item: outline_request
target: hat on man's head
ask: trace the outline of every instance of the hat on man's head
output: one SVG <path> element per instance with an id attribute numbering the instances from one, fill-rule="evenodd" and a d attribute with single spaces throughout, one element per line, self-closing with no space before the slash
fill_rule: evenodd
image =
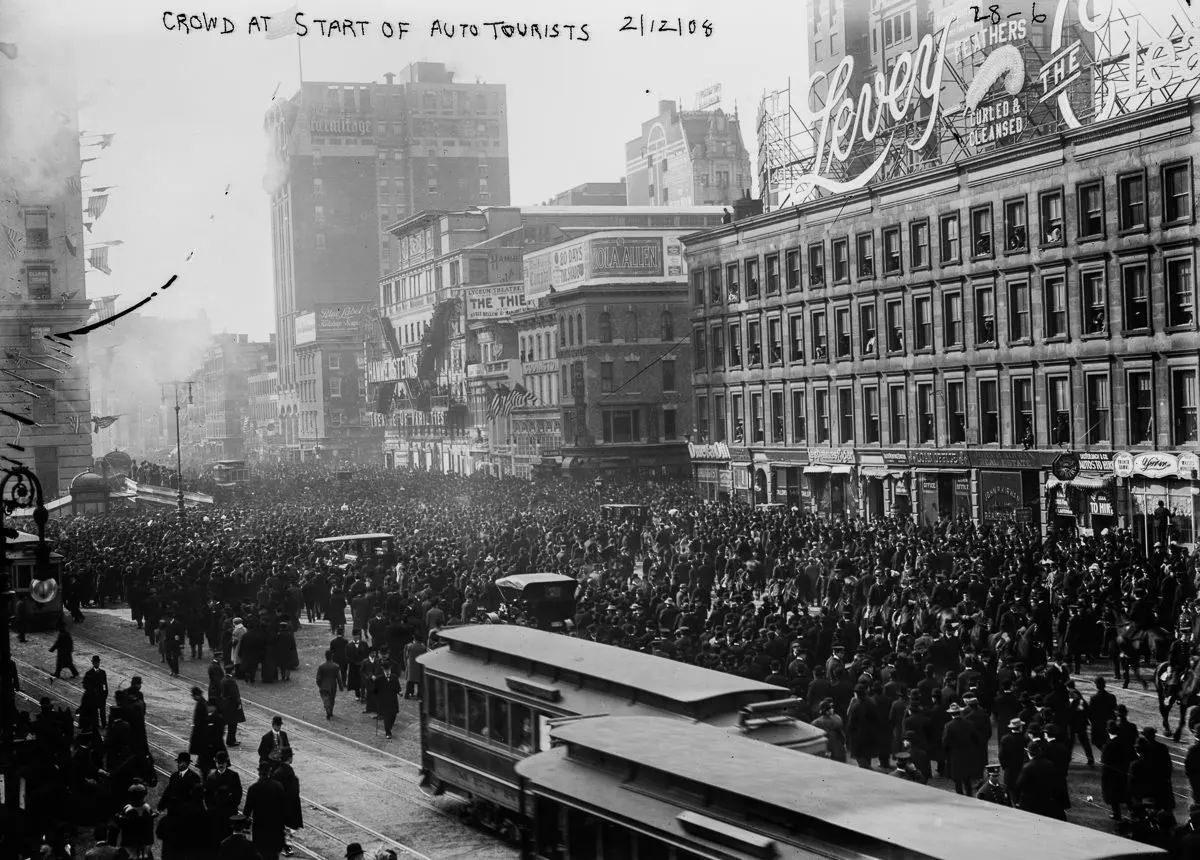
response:
<path id="1" fill-rule="evenodd" d="M 234 830 L 239 830 L 244 829 L 249 825 L 249 820 L 245 815 L 238 813 L 230 817 L 229 822 Z"/>
<path id="2" fill-rule="evenodd" d="M 185 751 L 178 754 L 176 758 L 176 762 L 191 762 L 191 754 Z"/>
<path id="3" fill-rule="evenodd" d="M 361 843 L 353 842 L 347 845 L 346 852 L 346 860 L 354 860 L 354 858 L 361 858 L 364 853 Z"/>

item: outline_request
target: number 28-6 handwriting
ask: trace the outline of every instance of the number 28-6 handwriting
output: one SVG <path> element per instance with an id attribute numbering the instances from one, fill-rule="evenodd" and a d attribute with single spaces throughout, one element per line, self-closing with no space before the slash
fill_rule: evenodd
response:
<path id="1" fill-rule="evenodd" d="M 1010 12 L 1006 15 L 1001 15 L 1001 8 L 999 4 L 993 4 L 986 7 L 975 5 L 969 7 L 972 11 L 974 16 L 973 23 L 988 22 L 994 25 L 999 24 L 1006 18 L 1022 17 L 1025 13 L 1021 11 Z M 1047 19 L 1047 14 L 1038 12 L 1036 1 L 1034 2 L 1029 13 L 1029 18 L 1035 23 L 1044 23 Z"/>
<path id="2" fill-rule="evenodd" d="M 619 28 L 619 32 L 631 32 L 644 36 L 657 33 L 674 33 L 680 36 L 701 35 L 706 38 L 712 36 L 713 24 L 707 19 L 702 20 L 677 18 L 656 18 L 643 15 L 634 16 L 625 14 L 623 25 Z"/>

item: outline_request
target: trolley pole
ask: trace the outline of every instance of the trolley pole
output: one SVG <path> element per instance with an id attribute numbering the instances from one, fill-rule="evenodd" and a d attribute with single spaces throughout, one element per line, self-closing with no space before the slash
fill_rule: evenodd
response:
<path id="1" fill-rule="evenodd" d="M 176 453 L 177 467 L 176 471 L 177 485 L 177 496 L 178 514 L 181 524 L 185 518 L 185 502 L 183 486 L 180 414 L 182 406 L 180 399 L 180 390 L 183 385 L 187 385 L 187 405 L 193 405 L 192 382 L 174 381 L 163 385 L 173 386 L 175 403 L 174 403 L 176 438 Z"/>
<path id="2" fill-rule="evenodd" d="M 10 631 L 10 616 L 16 609 L 16 593 L 10 578 L 7 556 L 7 540 L 16 537 L 17 532 L 3 526 L 3 516 L 18 508 L 27 507 L 31 501 L 35 504 L 33 518 L 38 530 L 38 544 L 36 556 L 37 576 L 44 579 L 48 562 L 48 547 L 45 541 L 45 526 L 49 516 L 45 507 L 42 487 L 35 474 L 23 465 L 17 465 L 5 471 L 0 483 L 0 771 L 2 771 L 5 803 L 10 809 L 18 809 L 20 778 L 16 760 L 15 738 L 14 734 L 16 681 L 11 654 Z"/>

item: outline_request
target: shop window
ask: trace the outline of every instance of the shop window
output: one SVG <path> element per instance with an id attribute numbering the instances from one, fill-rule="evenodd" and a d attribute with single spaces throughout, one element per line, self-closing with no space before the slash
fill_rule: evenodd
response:
<path id="1" fill-rule="evenodd" d="M 1013 413 L 1017 420 L 1014 426 L 1014 443 L 1020 443 L 1027 449 L 1032 448 L 1035 442 L 1033 383 L 1032 379 L 1026 378 L 1013 378 L 1012 385 Z"/>
<path id="2" fill-rule="evenodd" d="M 1147 330 L 1150 326 L 1150 300 L 1148 288 L 1147 264 L 1135 264 L 1122 267 L 1122 285 L 1125 329 L 1131 331 Z"/>
<path id="3" fill-rule="evenodd" d="M 1063 214 L 1063 196 L 1061 190 L 1045 191 L 1039 195 L 1040 225 L 1043 245 L 1061 245 L 1065 238 L 1065 234 Z"/>
<path id="4" fill-rule="evenodd" d="M 1084 333 L 1090 335 L 1104 334 L 1107 329 L 1107 291 L 1104 270 L 1091 270 L 1081 272 L 1080 279 L 1083 307 L 1083 323 Z"/>
<path id="5" fill-rule="evenodd" d="M 978 384 L 979 394 L 980 420 L 980 444 L 996 444 L 1000 442 L 1000 423 L 998 389 L 998 384 L 996 380 L 980 380 Z"/>
<path id="6" fill-rule="evenodd" d="M 972 250 L 972 257 L 990 256 L 993 250 L 992 237 L 992 214 L 991 205 L 972 208 L 970 215 Z"/>
<path id="7" fill-rule="evenodd" d="M 809 246 L 808 253 L 808 258 L 809 282 L 811 287 L 821 287 L 825 285 L 824 252 L 824 247 L 823 243 L 817 243 Z"/>
<path id="8" fill-rule="evenodd" d="M 1154 443 L 1154 414 L 1155 406 L 1152 374 L 1148 371 L 1131 371 L 1128 375 L 1128 404 L 1129 442 L 1133 445 L 1148 445 Z"/>
<path id="9" fill-rule="evenodd" d="M 990 287 L 975 289 L 975 339 L 979 345 L 993 345 L 996 341 L 994 290 Z"/>
<path id="10" fill-rule="evenodd" d="M 778 254 L 772 254 L 765 257 L 766 279 L 766 293 L 768 296 L 773 295 L 778 295 L 780 291 L 780 259 Z"/>
<path id="11" fill-rule="evenodd" d="M 899 274 L 902 269 L 902 261 L 900 227 L 896 226 L 884 229 L 882 234 L 884 259 L 883 264 L 885 274 Z"/>
<path id="12" fill-rule="evenodd" d="M 1028 246 L 1028 239 L 1026 205 L 1025 198 L 1007 201 L 1004 205 L 1005 221 L 1005 251 L 1012 252 L 1026 250 Z"/>
<path id="13" fill-rule="evenodd" d="M 1045 334 L 1047 338 L 1068 337 L 1068 315 L 1066 282 L 1064 277 L 1060 276 L 1044 278 L 1045 326 Z"/>
<path id="14" fill-rule="evenodd" d="M 803 336 L 804 320 L 802 315 L 794 315 L 789 318 L 790 339 L 789 356 L 789 360 L 794 363 L 803 361 L 804 355 L 804 340 Z"/>
<path id="15" fill-rule="evenodd" d="M 880 443 L 879 389 L 873 386 L 864 386 L 862 390 L 862 397 L 864 416 L 864 441 L 869 444 L 875 444 Z"/>
<path id="16" fill-rule="evenodd" d="M 1103 183 L 1099 180 L 1078 185 L 1077 195 L 1078 217 L 1078 231 L 1080 240 L 1102 238 L 1105 231 L 1105 223 Z"/>
<path id="17" fill-rule="evenodd" d="M 1192 216 L 1192 190 L 1190 172 L 1190 162 L 1182 162 L 1163 166 L 1162 171 L 1163 219 L 1164 226 L 1186 223 L 1190 223 Z"/>
<path id="18" fill-rule="evenodd" d="M 843 283 L 849 281 L 849 262 L 848 239 L 842 238 L 833 240 L 831 245 L 833 264 L 833 283 Z"/>
<path id="19" fill-rule="evenodd" d="M 1093 374 L 1086 377 L 1087 421 L 1086 437 L 1088 444 L 1108 443 L 1112 439 L 1111 430 L 1111 408 L 1109 388 L 1109 377 L 1105 374 Z"/>
<path id="20" fill-rule="evenodd" d="M 932 302 L 930 296 L 915 297 L 913 301 L 914 308 L 915 350 L 933 349 L 933 335 Z"/>
<path id="21" fill-rule="evenodd" d="M 1023 281 L 1009 283 L 1009 336 L 1010 342 L 1022 342 L 1030 340 L 1031 336 L 1029 290 L 1028 283 Z"/>
<path id="22" fill-rule="evenodd" d="M 825 311 L 813 311 L 811 319 L 811 342 L 813 353 L 813 360 L 818 361 L 823 361 L 827 359 L 827 339 L 826 316 Z"/>
<path id="23" fill-rule="evenodd" d="M 961 259 L 959 249 L 959 212 L 952 212 L 938 219 L 937 225 L 938 241 L 938 257 L 943 265 L 950 263 L 957 263 Z"/>
<path id="24" fill-rule="evenodd" d="M 1167 297 L 1167 315 L 1168 325 L 1172 327 L 1193 327 L 1195 322 L 1195 284 L 1193 276 L 1193 262 L 1191 257 L 1168 259 L 1165 263 L 1165 274 Z"/>
<path id="25" fill-rule="evenodd" d="M 873 303 L 860 306 L 860 342 L 862 346 L 863 356 L 874 356 L 877 351 L 876 309 Z"/>
<path id="26" fill-rule="evenodd" d="M 868 279 L 874 277 L 874 272 L 873 233 L 864 233 L 856 236 L 856 248 L 857 274 L 860 279 Z"/>
<path id="27" fill-rule="evenodd" d="M 807 425 L 805 393 L 805 389 L 795 389 L 791 392 L 792 408 L 792 431 L 794 444 L 802 444 L 806 442 L 807 436 Z"/>
<path id="28" fill-rule="evenodd" d="M 963 325 L 962 296 L 956 292 L 943 295 L 943 311 L 944 345 L 948 347 L 963 347 Z"/>
<path id="29" fill-rule="evenodd" d="M 936 442 L 936 416 L 934 402 L 934 390 L 932 384 L 920 383 L 916 387 L 917 401 L 918 443 L 931 443 Z"/>
<path id="30" fill-rule="evenodd" d="M 794 290 L 799 289 L 801 285 L 801 271 L 800 252 L 797 250 L 789 250 L 786 255 L 787 277 L 787 290 Z"/>
<path id="31" fill-rule="evenodd" d="M 1176 446 L 1200 441 L 1198 431 L 1197 372 L 1193 369 L 1172 369 L 1171 374 L 1172 391 L 1173 437 L 1172 441 Z"/>
<path id="32" fill-rule="evenodd" d="M 1119 229 L 1125 231 L 1144 229 L 1148 226 L 1147 219 L 1145 176 L 1142 171 L 1117 177 Z"/>
<path id="33" fill-rule="evenodd" d="M 1051 444 L 1060 445 L 1070 445 L 1072 440 L 1072 431 L 1070 410 L 1069 379 L 1065 377 L 1050 377 L 1047 381 L 1049 396 L 1048 411 L 1048 421 L 1050 430 Z"/>
<path id="34" fill-rule="evenodd" d="M 913 269 L 923 268 L 929 266 L 929 223 L 927 219 L 910 223 L 910 262 Z"/>
<path id="35" fill-rule="evenodd" d="M 965 384 L 960 381 L 948 381 L 946 385 L 948 435 L 950 444 L 966 443 L 967 427 L 967 411 L 965 389 Z"/>
<path id="36" fill-rule="evenodd" d="M 907 388 L 903 385 L 890 385 L 889 390 L 889 419 L 890 441 L 891 445 L 903 445 L 907 443 Z"/>
<path id="37" fill-rule="evenodd" d="M 814 413 L 816 436 L 816 441 L 819 445 L 831 442 L 830 435 L 829 392 L 825 389 L 816 389 L 814 393 Z"/>

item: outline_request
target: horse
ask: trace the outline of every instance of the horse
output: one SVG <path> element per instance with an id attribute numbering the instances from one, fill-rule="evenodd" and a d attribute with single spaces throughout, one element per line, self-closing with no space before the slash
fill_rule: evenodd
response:
<path id="1" fill-rule="evenodd" d="M 1170 657 L 1157 666 L 1155 672 L 1155 686 L 1165 734 L 1173 737 L 1177 743 L 1180 739 L 1189 708 L 1200 701 L 1200 697 L 1197 693 L 1200 686 L 1200 656 L 1189 656 L 1179 641 L 1172 646 Z M 1179 707 L 1180 720 L 1177 729 L 1172 733 L 1169 723 L 1170 712 L 1177 703 Z"/>
<path id="2" fill-rule="evenodd" d="M 1166 657 L 1166 652 L 1172 640 L 1171 634 L 1159 626 L 1136 628 L 1132 621 L 1122 613 L 1118 613 L 1115 620 L 1114 659 L 1114 670 L 1123 670 L 1123 688 L 1129 688 L 1129 670 L 1132 665 L 1135 679 L 1141 683 L 1144 689 L 1148 689 L 1148 683 L 1141 675 L 1140 666 L 1143 656 L 1155 661 L 1163 661 Z"/>

